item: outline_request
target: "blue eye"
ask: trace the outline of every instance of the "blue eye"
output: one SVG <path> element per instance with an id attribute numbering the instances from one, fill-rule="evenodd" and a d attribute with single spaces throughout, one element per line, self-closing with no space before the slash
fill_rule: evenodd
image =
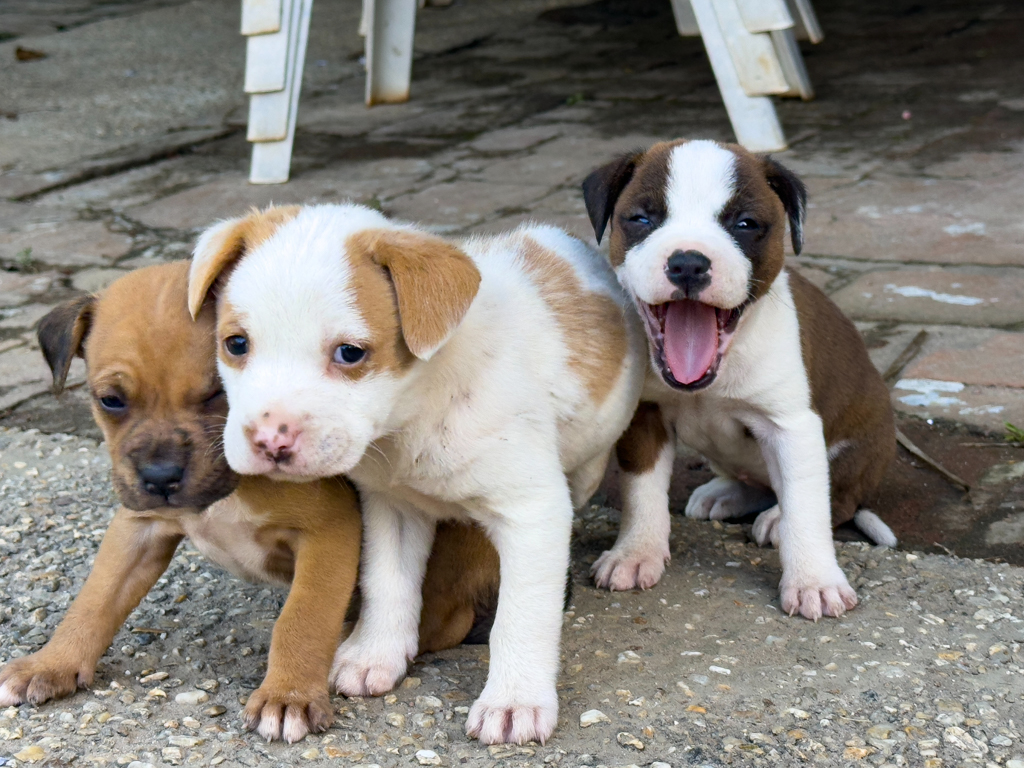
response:
<path id="1" fill-rule="evenodd" d="M 234 335 L 226 338 L 224 342 L 224 347 L 228 354 L 236 357 L 245 355 L 248 351 L 248 341 L 246 337 L 239 335 Z"/>
<path id="2" fill-rule="evenodd" d="M 650 226 L 651 222 L 649 218 L 643 215 L 638 214 L 631 217 L 629 219 L 630 222 L 642 225 L 643 226 Z"/>
<path id="3" fill-rule="evenodd" d="M 99 402 L 102 408 L 107 411 L 113 413 L 119 413 L 123 411 L 127 408 L 127 405 L 122 398 L 116 395 L 108 395 L 99 398 Z"/>
<path id="4" fill-rule="evenodd" d="M 335 349 L 333 357 L 333 362 L 343 365 L 353 365 L 361 361 L 366 356 L 366 350 L 350 344 L 342 344 Z"/>

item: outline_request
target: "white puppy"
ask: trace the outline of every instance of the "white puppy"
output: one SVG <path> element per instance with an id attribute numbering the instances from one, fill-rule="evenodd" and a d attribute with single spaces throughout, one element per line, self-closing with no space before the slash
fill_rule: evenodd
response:
<path id="1" fill-rule="evenodd" d="M 197 312 L 212 286 L 217 294 L 219 365 L 229 402 L 224 451 L 236 472 L 296 480 L 347 473 L 359 487 L 364 512 L 363 611 L 353 634 L 338 650 L 332 679 L 338 691 L 348 695 L 380 694 L 393 688 L 416 653 L 421 581 L 438 519 L 472 519 L 486 530 L 500 554 L 501 587 L 491 639 L 489 680 L 470 713 L 466 731 L 486 742 L 545 740 L 556 726 L 560 626 L 573 510 L 592 495 L 603 475 L 611 450 L 633 416 L 647 364 L 643 333 L 606 262 L 579 241 L 551 227 L 527 226 L 503 236 L 472 239 L 458 246 L 356 205 L 269 210 L 214 226 L 199 239 L 192 269 L 189 306 Z"/>

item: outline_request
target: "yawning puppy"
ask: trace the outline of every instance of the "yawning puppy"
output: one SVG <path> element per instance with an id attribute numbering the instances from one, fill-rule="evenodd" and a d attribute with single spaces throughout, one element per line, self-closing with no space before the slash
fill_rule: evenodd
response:
<path id="1" fill-rule="evenodd" d="M 859 507 L 873 494 L 895 453 L 895 434 L 888 392 L 854 326 L 824 294 L 794 271 L 784 268 L 784 238 L 788 219 L 794 251 L 800 253 L 806 192 L 799 178 L 770 158 L 755 156 L 737 146 L 705 141 L 675 141 L 626 157 L 593 172 L 583 183 L 586 205 L 599 241 L 610 222 L 610 259 L 623 286 L 632 298 L 646 326 L 653 367 L 638 414 L 618 449 L 635 508 L 628 517 L 641 533 L 664 528 L 675 437 L 707 457 L 718 477 L 694 492 L 685 511 L 692 517 L 723 519 L 766 509 L 754 524 L 757 541 L 778 543 L 783 570 L 780 588 L 783 608 L 816 619 L 823 614 L 838 616 L 858 602 L 835 558 L 830 521 L 837 525 L 853 518 L 877 543 L 896 544 L 891 532 L 874 513 Z M 614 588 L 618 573 L 602 574 Z"/>
<path id="2" fill-rule="evenodd" d="M 0 707 L 66 696 L 92 681 L 96 665 L 122 624 L 167 568 L 179 542 L 186 536 L 210 559 L 243 578 L 291 587 L 272 636 L 266 678 L 245 704 L 244 723 L 265 738 L 296 741 L 310 731 L 323 731 L 334 721 L 327 678 L 356 578 L 361 540 L 359 508 L 352 487 L 339 478 L 284 484 L 259 477 L 240 478 L 230 470 L 219 448 L 228 406 L 216 372 L 213 306 L 205 307 L 194 323 L 187 310 L 188 261 L 142 268 L 119 279 L 100 295 L 76 298 L 52 310 L 41 322 L 38 336 L 59 393 L 75 354 L 85 358 L 94 414 L 110 450 L 115 488 L 123 504 L 110 523 L 87 581 L 49 642 L 37 653 L 10 661 L 0 672 Z M 466 525 L 447 525 L 438 535 L 424 588 L 422 650 L 438 650 L 460 644 L 473 625 L 477 606 L 486 607 L 497 588 L 497 557 L 482 533 Z"/>
<path id="3" fill-rule="evenodd" d="M 190 284 L 190 304 L 195 311 L 216 282 L 220 365 L 230 405 L 224 443 L 229 464 L 239 472 L 290 480 L 346 473 L 358 484 L 364 508 L 363 610 L 355 630 L 335 657 L 333 680 L 341 693 L 359 695 L 386 693 L 401 678 L 416 650 L 421 581 L 437 520 L 475 520 L 485 528 L 500 556 L 501 581 L 487 685 L 469 713 L 467 732 L 486 742 L 545 740 L 556 726 L 558 649 L 573 509 L 588 500 L 601 480 L 610 452 L 634 412 L 647 366 L 643 334 L 607 264 L 577 240 L 552 227 L 524 227 L 508 235 L 468 240 L 460 247 L 357 205 L 308 207 L 285 217 L 274 210 L 219 224 L 204 234 L 196 248 Z M 266 235 L 271 217 L 280 222 Z"/>

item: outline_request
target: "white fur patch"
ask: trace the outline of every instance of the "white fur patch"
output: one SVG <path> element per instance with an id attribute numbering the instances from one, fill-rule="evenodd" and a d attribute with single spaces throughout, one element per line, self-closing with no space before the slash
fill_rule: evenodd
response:
<path id="1" fill-rule="evenodd" d="M 363 608 L 356 630 L 337 652 L 331 681 L 349 696 L 384 692 L 400 678 L 417 647 L 421 584 L 437 520 L 469 517 L 485 527 L 499 554 L 502 568 L 499 604 L 491 636 L 489 680 L 467 718 L 467 731 L 485 742 L 546 740 L 557 723 L 559 639 L 573 512 L 569 477 L 582 486 L 591 485 L 636 408 L 646 367 L 646 343 L 632 315 L 628 352 L 619 369 L 607 372 L 615 384 L 600 403 L 594 402 L 569 363 L 570 346 L 519 252 L 529 236 L 571 265 L 584 286 L 613 295 L 624 306 L 606 261 L 576 240 L 549 227 L 526 227 L 504 236 L 471 239 L 462 246 L 482 275 L 478 294 L 449 340 L 428 360 L 415 360 L 402 375 L 367 377 L 353 381 L 325 374 L 330 344 L 359 341 L 366 328 L 353 297 L 343 248 L 346 237 L 362 228 L 404 228 L 358 206 L 321 206 L 303 211 L 252 254 L 245 256 L 228 280 L 224 297 L 241 315 L 251 342 L 244 370 L 221 365 L 230 407 L 226 438 L 228 461 L 237 471 L 271 472 L 240 453 L 247 422 L 272 409 L 290 410 L 301 429 L 294 474 L 322 476 L 347 473 L 359 487 L 365 528 L 362 570 Z"/>
<path id="2" fill-rule="evenodd" d="M 349 284 L 351 270 L 344 254 L 344 243 L 355 231 L 392 225 L 380 213 L 357 205 L 325 206 L 305 207 L 294 219 L 282 225 L 274 235 L 241 260 L 226 284 L 222 298 L 238 313 L 250 343 L 247 364 L 240 370 L 219 362 L 219 369 L 230 405 L 225 432 L 225 453 L 230 466 L 244 475 L 267 472 L 267 460 L 254 453 L 245 431 L 268 411 L 300 433 L 291 472 L 298 477 L 321 477 L 339 474 L 354 465 L 379 427 L 381 414 L 376 406 L 389 383 L 374 375 L 355 381 L 340 381 L 327 375 L 332 347 L 343 342 L 364 347 L 370 330 L 358 311 Z M 350 412 L 344 431 L 330 428 L 331 414 Z"/>

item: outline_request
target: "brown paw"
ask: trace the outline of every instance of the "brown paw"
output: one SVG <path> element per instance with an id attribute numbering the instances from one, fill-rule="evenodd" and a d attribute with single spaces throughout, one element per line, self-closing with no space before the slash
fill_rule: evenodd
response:
<path id="1" fill-rule="evenodd" d="M 327 730 L 333 722 L 334 714 L 325 683 L 322 690 L 302 691 L 290 686 L 265 683 L 249 696 L 243 715 L 243 721 L 246 729 L 256 731 L 268 741 L 281 739 L 294 744 L 310 733 L 319 733 Z"/>
<path id="2" fill-rule="evenodd" d="M 91 669 L 87 674 L 82 672 L 79 665 L 70 665 L 65 662 L 56 662 L 46 652 L 43 651 L 11 661 L 0 671 L 0 706 L 4 707 L 26 703 L 38 705 L 48 700 L 66 697 L 76 692 L 79 687 L 85 687 L 91 682 L 92 676 Z"/>

